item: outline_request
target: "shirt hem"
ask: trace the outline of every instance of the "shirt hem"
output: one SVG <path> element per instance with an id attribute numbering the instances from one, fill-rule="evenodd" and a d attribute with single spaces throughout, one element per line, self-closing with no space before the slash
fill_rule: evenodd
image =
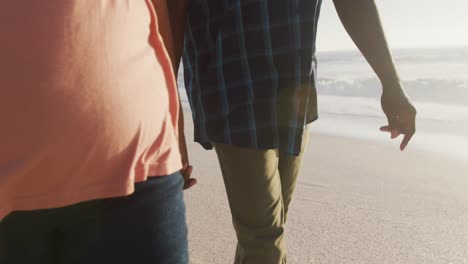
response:
<path id="1" fill-rule="evenodd" d="M 120 197 L 131 195 L 134 191 L 134 187 L 135 183 L 146 181 L 148 178 L 157 177 L 162 177 L 170 175 L 182 169 L 181 162 L 174 162 L 162 167 L 159 165 L 151 165 L 145 168 L 135 169 L 136 175 L 144 175 L 142 176 L 129 177 L 127 181 L 120 183 L 105 183 L 86 186 L 80 186 L 76 188 L 80 191 L 75 192 L 71 192 L 68 190 L 63 190 L 58 194 L 52 194 L 10 199 L 6 204 L 10 204 L 13 206 L 0 206 L 0 222 L 11 213 L 14 211 L 29 211 L 59 208 L 83 202 L 100 199 Z"/>
<path id="2" fill-rule="evenodd" d="M 213 143 L 217 143 L 226 144 L 239 147 L 254 149 L 259 150 L 274 149 L 278 149 L 283 152 L 290 155 L 297 156 L 300 154 L 300 150 L 299 152 L 289 151 L 287 147 L 288 146 L 283 146 L 280 144 L 267 144 L 260 146 L 254 146 L 249 144 L 231 143 L 220 140 L 211 140 L 210 141 L 209 136 L 207 141 L 199 139 L 195 139 L 195 142 L 201 145 L 204 149 L 209 150 L 213 150 L 214 148 Z M 318 115 L 311 118 L 307 120 L 306 125 L 308 125 L 318 120 L 319 119 Z"/>

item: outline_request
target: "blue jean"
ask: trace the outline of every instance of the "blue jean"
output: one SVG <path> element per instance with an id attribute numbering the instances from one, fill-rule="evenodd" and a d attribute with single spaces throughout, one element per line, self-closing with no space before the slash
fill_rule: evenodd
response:
<path id="1" fill-rule="evenodd" d="M 148 181 L 135 184 L 135 193 L 131 196 L 91 201 L 56 209 L 12 213 L 0 223 L 0 264 L 28 264 L 32 263 L 47 264 L 100 264 L 104 263 L 123 264 L 188 264 L 187 229 L 183 196 L 183 178 L 178 172 L 172 175 L 161 177 L 152 177 Z"/>

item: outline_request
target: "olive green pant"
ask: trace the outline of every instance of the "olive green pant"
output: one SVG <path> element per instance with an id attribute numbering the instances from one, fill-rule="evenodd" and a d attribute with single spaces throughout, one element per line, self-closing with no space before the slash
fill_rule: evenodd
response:
<path id="1" fill-rule="evenodd" d="M 261 150 L 242 148 L 224 144 L 214 143 L 222 172 L 232 216 L 233 223 L 238 240 L 234 264 L 286 264 L 286 252 L 284 242 L 284 231 L 288 210 L 294 191 L 305 147 L 308 140 L 308 127 L 303 134 L 302 150 L 300 156 L 290 156 L 275 149 Z"/>

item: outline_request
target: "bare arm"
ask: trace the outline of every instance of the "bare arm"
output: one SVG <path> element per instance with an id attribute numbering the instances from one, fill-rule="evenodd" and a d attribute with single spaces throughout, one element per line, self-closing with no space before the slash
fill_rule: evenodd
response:
<path id="1" fill-rule="evenodd" d="M 400 134 L 406 135 L 401 145 L 403 151 L 415 132 L 415 125 L 416 111 L 403 88 L 399 77 L 386 39 L 377 8 L 374 0 L 333 0 L 338 14 L 343 25 L 354 42 L 360 50 L 379 78 L 382 84 L 383 90 L 382 99 L 382 107 L 388 119 L 388 126 L 382 127 L 382 131 L 391 132 L 392 138 L 396 138 Z"/>
<path id="2" fill-rule="evenodd" d="M 177 75 L 183 48 L 183 44 L 185 25 L 186 0 L 151 0 L 158 16 L 158 21 L 166 21 L 166 23 L 159 23 L 159 29 L 165 45 L 171 59 L 172 64 L 175 76 Z M 182 155 L 182 160 L 184 167 L 182 171 L 185 181 L 184 189 L 187 189 L 196 184 L 196 180 L 191 178 L 192 168 L 189 164 L 188 152 L 186 143 L 184 127 L 184 119 L 183 110 L 180 102 L 179 120 L 178 124 L 179 130 L 179 139 L 180 151 Z"/>
<path id="3" fill-rule="evenodd" d="M 172 29 L 172 33 L 174 41 L 174 68 L 176 72 L 178 72 L 179 66 L 183 51 L 184 42 L 184 38 L 186 18 L 187 12 L 188 0 L 168 0 L 168 11 L 170 19 Z"/>
<path id="4" fill-rule="evenodd" d="M 162 34 L 164 41 L 169 53 L 173 65 L 174 71 L 177 75 L 180 62 L 182 56 L 184 39 L 185 25 L 185 19 L 187 10 L 188 2 L 187 0 L 151 0 L 154 6 L 160 20 L 168 21 L 170 23 L 165 23 L 163 27 L 160 28 L 160 33 Z"/>
<path id="5" fill-rule="evenodd" d="M 399 83 L 399 79 L 388 44 L 386 40 L 384 32 L 376 5 L 374 0 L 333 0 L 338 14 L 343 25 L 354 42 L 360 50 L 375 72 L 378 76 L 382 83 Z"/>

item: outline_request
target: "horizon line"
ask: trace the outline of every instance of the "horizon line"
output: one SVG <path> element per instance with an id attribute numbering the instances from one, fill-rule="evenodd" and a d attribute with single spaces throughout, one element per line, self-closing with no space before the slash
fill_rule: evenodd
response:
<path id="1" fill-rule="evenodd" d="M 391 51 L 410 50 L 420 49 L 424 50 L 437 49 L 446 49 L 450 48 L 459 49 L 468 49 L 468 43 L 464 44 L 457 44 L 437 45 L 415 46 L 406 46 L 394 47 L 390 47 Z M 359 49 L 355 46 L 346 48 L 331 49 L 327 49 L 323 50 L 317 49 L 317 53 L 329 53 L 350 52 L 359 52 Z"/>

